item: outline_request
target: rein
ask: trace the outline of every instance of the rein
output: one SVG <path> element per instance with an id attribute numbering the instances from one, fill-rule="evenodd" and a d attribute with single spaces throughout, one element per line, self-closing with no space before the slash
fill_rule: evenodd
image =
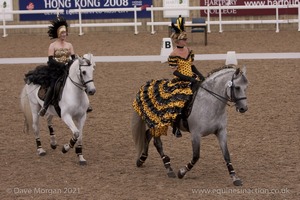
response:
<path id="1" fill-rule="evenodd" d="M 199 87 L 203 89 L 216 98 L 227 105 L 227 106 L 231 106 L 228 102 L 227 104 L 228 100 L 230 102 L 237 103 L 237 102 L 248 98 L 246 97 L 236 98 L 234 91 L 235 84 L 234 83 L 234 76 L 233 74 L 231 81 L 231 85 L 229 86 L 230 88 L 231 97 L 230 98 L 224 97 L 223 96 L 216 93 L 203 87 L 200 84 Z"/>
<path id="2" fill-rule="evenodd" d="M 86 88 L 86 86 L 82 84 L 78 83 L 73 80 L 72 80 L 70 76 L 68 76 L 72 83 L 81 90 L 83 90 L 83 92 Z"/>
<path id="3" fill-rule="evenodd" d="M 233 102 L 231 99 L 224 97 L 212 91 L 207 89 L 208 88 L 205 88 L 200 85 L 198 86 L 203 89 L 216 98 L 227 105 L 230 106 L 230 104 L 226 102 L 229 102 L 227 101 Z"/>

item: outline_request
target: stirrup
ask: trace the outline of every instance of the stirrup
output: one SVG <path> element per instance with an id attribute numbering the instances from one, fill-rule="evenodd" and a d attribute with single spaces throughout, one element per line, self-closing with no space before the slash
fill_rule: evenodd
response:
<path id="1" fill-rule="evenodd" d="M 38 113 L 39 116 L 43 117 L 46 113 L 47 110 L 43 107 Z"/>

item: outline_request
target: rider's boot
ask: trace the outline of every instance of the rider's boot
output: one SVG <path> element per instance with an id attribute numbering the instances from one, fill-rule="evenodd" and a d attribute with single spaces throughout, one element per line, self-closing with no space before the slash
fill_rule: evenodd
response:
<path id="1" fill-rule="evenodd" d="M 47 109 L 51 102 L 53 93 L 53 88 L 51 87 L 49 87 L 45 95 L 45 97 L 44 104 L 42 108 L 38 113 L 39 116 L 44 116 L 46 113 Z"/>
<path id="2" fill-rule="evenodd" d="M 178 138 L 182 137 L 181 130 L 180 132 L 179 125 L 180 119 L 178 116 L 173 123 L 172 129 L 173 127 L 172 133 Z"/>
<path id="3" fill-rule="evenodd" d="M 182 135 L 180 129 L 174 126 L 173 127 L 173 131 L 172 131 L 176 138 L 177 137 L 178 138 L 182 137 Z"/>

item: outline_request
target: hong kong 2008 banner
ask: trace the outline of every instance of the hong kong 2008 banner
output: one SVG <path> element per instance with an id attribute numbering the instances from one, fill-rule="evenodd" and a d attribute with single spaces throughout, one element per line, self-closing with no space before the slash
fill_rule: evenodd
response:
<path id="1" fill-rule="evenodd" d="M 64 10 L 64 14 L 61 15 L 67 19 L 78 19 L 78 13 L 74 14 L 68 13 L 70 9 L 93 9 L 118 8 L 131 8 L 135 6 L 140 7 L 142 11 L 137 11 L 137 18 L 151 18 L 151 13 L 145 9 L 152 5 L 152 0 L 19 0 L 19 6 L 20 10 L 51 10 L 59 8 Z M 118 12 L 120 11 L 112 12 L 94 12 L 82 14 L 82 19 L 102 19 L 125 18 L 134 18 L 134 12 L 130 11 L 130 12 L 126 11 Z M 53 19 L 53 14 L 20 14 L 20 21 L 48 20 Z"/>
<path id="2" fill-rule="evenodd" d="M 225 6 L 255 6 L 257 7 L 269 5 L 283 5 L 287 6 L 294 5 L 298 5 L 300 2 L 300 0 L 200 0 L 200 5 L 203 6 L 220 6 L 218 5 Z M 244 16 L 248 15 L 252 16 L 261 15 L 275 15 L 277 10 L 273 9 L 222 9 L 220 13 L 224 16 Z M 297 8 L 292 8 L 290 9 L 279 9 L 279 14 L 282 15 L 288 15 L 295 14 L 299 13 Z M 212 9 L 211 11 L 210 9 L 210 15 L 213 16 L 218 16 L 219 14 L 219 10 Z M 201 10 L 200 12 L 202 16 L 208 15 L 207 14 L 207 10 Z"/>

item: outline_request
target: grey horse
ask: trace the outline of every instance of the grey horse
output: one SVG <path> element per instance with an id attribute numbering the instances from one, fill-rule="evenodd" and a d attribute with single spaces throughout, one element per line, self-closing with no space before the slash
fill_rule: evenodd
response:
<path id="1" fill-rule="evenodd" d="M 196 93 L 190 114 L 187 119 L 188 125 L 188 130 L 181 120 L 180 125 L 180 130 L 191 132 L 192 142 L 192 152 L 193 150 L 192 160 L 179 170 L 177 175 L 180 179 L 184 177 L 187 172 L 190 171 L 199 159 L 200 155 L 200 142 L 201 138 L 210 134 L 214 134 L 217 136 L 229 173 L 234 185 L 241 186 L 243 182 L 237 176 L 231 163 L 230 155 L 227 146 L 227 120 L 226 107 L 230 102 L 234 103 L 237 111 L 244 114 L 248 109 L 247 105 L 246 90 L 248 85 L 248 81 L 246 75 L 246 66 L 241 71 L 240 68 L 225 66 L 211 72 L 203 83 L 199 87 Z M 132 133 L 138 156 L 136 163 L 137 167 L 141 167 L 147 158 L 149 145 L 152 136 L 144 120 L 134 111 L 132 119 Z M 160 137 L 154 137 L 154 145 L 161 157 L 169 177 L 176 177 L 170 163 L 170 159 L 163 151 L 162 141 L 161 141 Z"/>

